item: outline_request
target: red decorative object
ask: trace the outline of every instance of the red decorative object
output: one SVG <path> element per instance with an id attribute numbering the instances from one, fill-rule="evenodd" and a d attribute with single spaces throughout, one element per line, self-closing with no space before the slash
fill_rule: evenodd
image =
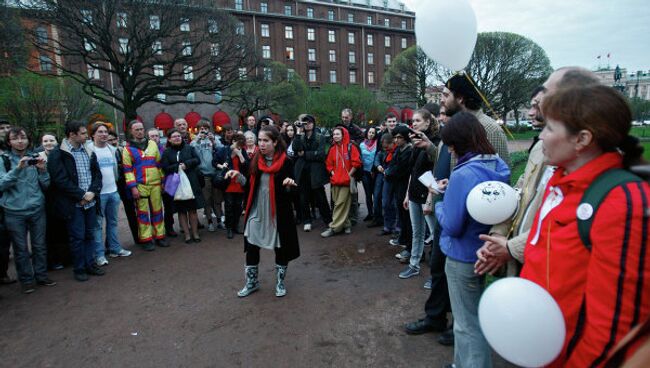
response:
<path id="1" fill-rule="evenodd" d="M 123 131 L 125 134 L 128 130 L 128 122 L 126 120 L 126 116 L 123 120 Z M 142 117 L 138 115 L 137 115 L 135 120 L 136 120 L 143 123 L 144 121 Z"/>
<path id="2" fill-rule="evenodd" d="M 406 122 L 412 120 L 413 116 L 413 110 L 409 108 L 404 108 L 401 113 L 401 122 L 404 123 L 408 123 Z"/>
<path id="3" fill-rule="evenodd" d="M 155 127 L 164 131 L 173 128 L 174 124 L 174 120 L 172 116 L 168 113 L 164 112 L 160 112 L 154 119 L 154 125 Z"/>
<path id="4" fill-rule="evenodd" d="M 195 128 L 197 123 L 198 123 L 201 118 L 201 115 L 196 112 L 192 111 L 188 113 L 184 117 L 188 124 L 189 128 Z"/>
<path id="5" fill-rule="evenodd" d="M 223 126 L 229 124 L 231 124 L 231 120 L 229 115 L 223 111 L 219 110 L 213 114 L 212 119 L 213 126 L 217 127 L 218 126 Z"/>
<path id="6" fill-rule="evenodd" d="M 391 113 L 395 115 L 397 118 L 401 117 L 401 114 L 399 109 L 395 107 L 389 107 L 387 111 L 387 113 Z"/>

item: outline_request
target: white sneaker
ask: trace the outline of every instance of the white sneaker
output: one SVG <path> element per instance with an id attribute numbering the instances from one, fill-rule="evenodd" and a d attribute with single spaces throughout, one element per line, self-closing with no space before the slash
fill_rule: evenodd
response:
<path id="1" fill-rule="evenodd" d="M 214 227 L 214 223 L 210 222 L 208 225 L 208 231 L 211 232 L 215 232 L 216 230 L 215 225 Z"/>
<path id="2" fill-rule="evenodd" d="M 325 238 L 330 237 L 336 234 L 335 233 L 331 228 L 328 228 L 328 229 L 321 233 L 321 237 Z"/>
<path id="3" fill-rule="evenodd" d="M 312 224 L 305 224 L 303 228 L 304 231 L 306 232 L 310 232 L 312 228 L 311 225 Z"/>
<path id="4" fill-rule="evenodd" d="M 100 256 L 102 257 L 97 257 L 96 262 L 97 266 L 101 266 L 108 265 L 108 261 L 105 256 Z"/>
<path id="5" fill-rule="evenodd" d="M 127 257 L 131 255 L 133 253 L 130 251 L 125 249 L 121 249 L 118 253 L 109 253 L 109 257 L 113 258 L 122 257 Z"/>
<path id="6" fill-rule="evenodd" d="M 344 233 L 347 234 L 351 234 L 351 229 L 350 227 L 346 227 L 344 230 Z"/>
<path id="7" fill-rule="evenodd" d="M 224 222 L 220 222 L 217 224 L 217 228 L 220 229 L 226 229 Z"/>

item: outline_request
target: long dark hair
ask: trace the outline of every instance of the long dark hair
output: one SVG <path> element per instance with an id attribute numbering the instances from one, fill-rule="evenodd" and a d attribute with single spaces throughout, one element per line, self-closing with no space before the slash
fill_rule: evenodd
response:
<path id="1" fill-rule="evenodd" d="M 443 128 L 441 132 L 441 137 L 445 145 L 452 147 L 458 158 L 469 152 L 480 154 L 495 154 L 496 152 L 492 145 L 488 140 L 485 130 L 476 117 L 468 112 L 462 111 L 453 115 L 452 117 Z"/>
<path id="2" fill-rule="evenodd" d="M 286 144 L 282 138 L 280 132 L 275 126 L 268 125 L 261 127 L 258 133 L 258 138 L 262 133 L 269 137 L 272 141 L 277 143 L 275 147 L 275 154 L 278 155 L 286 152 Z M 250 170 L 250 175 L 255 177 L 258 173 L 258 164 L 257 164 L 262 153 L 258 150 L 253 157 L 251 161 Z"/>

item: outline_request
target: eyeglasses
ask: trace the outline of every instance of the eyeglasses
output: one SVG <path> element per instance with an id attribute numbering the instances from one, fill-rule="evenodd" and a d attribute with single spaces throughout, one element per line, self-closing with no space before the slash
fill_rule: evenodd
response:
<path id="1" fill-rule="evenodd" d="M 396 135 L 395 137 L 394 135 L 394 139 L 399 139 L 397 138 L 401 139 L 404 139 L 404 137 L 400 135 Z"/>

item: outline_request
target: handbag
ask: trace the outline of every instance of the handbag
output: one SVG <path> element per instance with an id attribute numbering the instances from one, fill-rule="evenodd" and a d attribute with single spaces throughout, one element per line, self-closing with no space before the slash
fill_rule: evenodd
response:
<path id="1" fill-rule="evenodd" d="M 189 179 L 183 169 L 179 166 L 178 172 L 180 183 L 178 187 L 174 196 L 174 200 L 177 201 L 186 200 L 190 200 L 195 198 L 193 193 Z"/>
<path id="2" fill-rule="evenodd" d="M 226 169 L 219 169 L 217 168 L 215 173 L 212 177 L 212 181 L 213 187 L 223 191 L 224 190 L 226 189 L 229 183 L 229 180 L 225 178 L 225 176 L 228 170 Z"/>
<path id="3" fill-rule="evenodd" d="M 178 187 L 180 183 L 180 177 L 178 173 L 174 173 L 170 175 L 169 175 L 165 178 L 164 189 L 167 194 L 173 197 L 176 193 Z"/>

